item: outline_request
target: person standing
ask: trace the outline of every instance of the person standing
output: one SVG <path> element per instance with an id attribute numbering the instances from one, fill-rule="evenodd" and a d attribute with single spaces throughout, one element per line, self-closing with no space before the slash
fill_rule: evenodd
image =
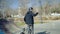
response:
<path id="1" fill-rule="evenodd" d="M 29 29 L 31 28 L 32 29 L 32 33 L 32 34 L 35 34 L 34 33 L 34 18 L 32 18 L 38 15 L 38 11 L 35 15 L 32 11 L 34 10 L 32 9 L 34 8 L 30 7 L 28 12 L 26 14 L 24 18 L 25 23 L 28 25 Z M 30 34 L 31 34 L 31 33 L 30 31 L 27 32 Z M 30 32 L 30 33 L 29 33 L 29 32 Z"/>
<path id="2" fill-rule="evenodd" d="M 4 34 L 11 34 L 7 27 L 6 28 L 6 23 L 7 25 L 9 21 L 6 19 L 2 17 L 0 17 L 0 29 L 3 33 L 4 31 Z"/>

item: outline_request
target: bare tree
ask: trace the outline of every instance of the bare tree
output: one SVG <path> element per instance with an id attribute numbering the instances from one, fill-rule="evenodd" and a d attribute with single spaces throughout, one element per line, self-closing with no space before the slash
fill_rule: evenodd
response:
<path id="1" fill-rule="evenodd" d="M 22 15 L 24 16 L 27 11 L 27 7 L 28 9 L 27 5 L 29 1 L 30 0 L 19 0 L 19 6 L 20 8 L 19 9 Z"/>

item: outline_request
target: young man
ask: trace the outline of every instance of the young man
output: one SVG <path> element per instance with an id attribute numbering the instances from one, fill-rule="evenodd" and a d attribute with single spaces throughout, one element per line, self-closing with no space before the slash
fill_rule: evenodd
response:
<path id="1" fill-rule="evenodd" d="M 6 19 L 2 17 L 1 19 L 0 17 L 0 30 L 5 34 L 10 34 L 9 30 L 8 29 L 7 27 L 6 29 L 6 24 L 8 24 L 8 20 L 6 20 Z"/>
<path id="2" fill-rule="evenodd" d="M 26 14 L 24 18 L 24 20 L 25 22 L 28 26 L 30 30 L 30 28 L 32 28 L 32 30 L 34 30 L 34 18 L 32 17 L 37 16 L 38 12 L 35 14 L 32 12 L 33 11 L 33 8 L 32 7 L 31 8 L 29 8 L 29 11 Z M 31 33 L 34 34 L 34 33 Z M 33 32 L 33 31 L 32 31 Z"/>

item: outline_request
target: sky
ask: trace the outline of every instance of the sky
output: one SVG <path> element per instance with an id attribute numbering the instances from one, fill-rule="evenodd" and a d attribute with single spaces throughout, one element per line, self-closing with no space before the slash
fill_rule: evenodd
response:
<path id="1" fill-rule="evenodd" d="M 0 3 L 4 1 L 7 2 L 7 4 L 10 8 L 15 9 L 19 7 L 19 1 L 18 0 L 6 0 L 6 1 L 5 0 L 2 1 L 2 0 L 0 0 Z M 27 4 L 28 5 L 28 7 L 31 7 L 31 6 L 40 6 L 40 3 L 35 0 L 30 0 L 30 3 Z M 53 2 L 54 4 L 57 4 L 60 3 L 60 0 L 48 0 L 48 2 L 52 5 L 53 5 Z M 46 0 L 41 0 L 41 4 L 44 5 L 46 3 Z M 55 3 L 54 3 L 55 2 Z"/>
<path id="2" fill-rule="evenodd" d="M 19 4 L 18 1 L 19 0 L 10 0 L 13 1 L 11 5 L 9 6 L 14 9 L 15 8 L 17 8 Z"/>

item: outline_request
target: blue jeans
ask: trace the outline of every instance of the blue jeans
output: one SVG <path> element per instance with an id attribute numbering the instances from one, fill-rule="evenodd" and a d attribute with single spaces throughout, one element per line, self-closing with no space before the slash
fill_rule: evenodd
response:
<path id="1" fill-rule="evenodd" d="M 5 32 L 0 29 L 0 34 L 5 34 Z"/>

